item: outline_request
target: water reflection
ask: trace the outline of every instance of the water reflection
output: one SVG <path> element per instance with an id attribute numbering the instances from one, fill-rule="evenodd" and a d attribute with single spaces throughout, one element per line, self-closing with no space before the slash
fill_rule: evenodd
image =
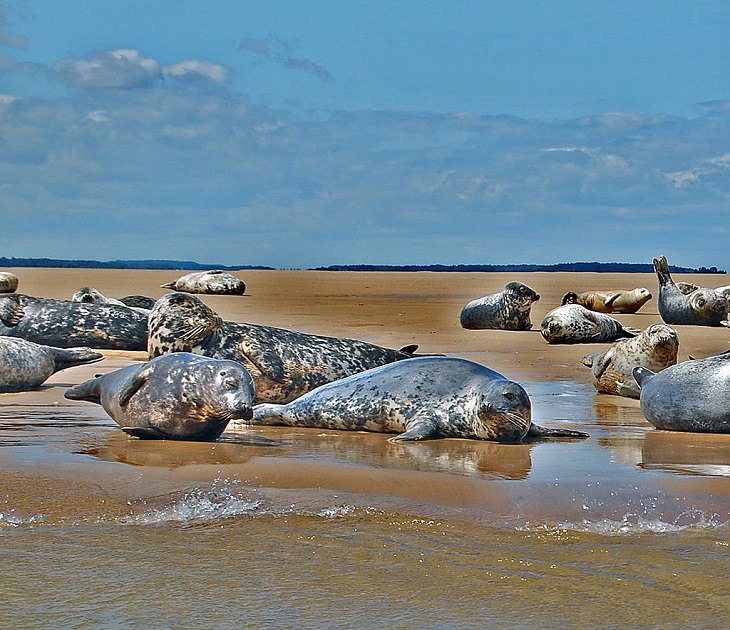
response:
<path id="1" fill-rule="evenodd" d="M 642 446 L 640 467 L 649 470 L 660 470 L 687 475 L 697 475 L 730 477 L 730 435 L 675 432 L 652 429 L 647 432 Z"/>

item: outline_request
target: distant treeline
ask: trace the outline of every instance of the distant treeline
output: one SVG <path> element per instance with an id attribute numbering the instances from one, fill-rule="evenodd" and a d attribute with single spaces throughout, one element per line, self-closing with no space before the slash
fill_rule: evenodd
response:
<path id="1" fill-rule="evenodd" d="M 202 264 L 191 261 L 157 260 L 128 260 L 106 261 L 82 260 L 65 260 L 45 258 L 13 258 L 0 257 L 0 267 L 36 267 L 59 268 L 88 268 L 111 269 L 136 269 L 159 270 L 207 270 L 218 269 L 230 271 L 253 269 L 274 269 L 271 267 L 246 265 L 230 266 L 215 264 Z"/>

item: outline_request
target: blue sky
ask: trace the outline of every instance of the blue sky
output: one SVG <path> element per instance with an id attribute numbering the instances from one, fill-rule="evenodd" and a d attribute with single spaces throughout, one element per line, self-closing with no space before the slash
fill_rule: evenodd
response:
<path id="1" fill-rule="evenodd" d="M 675 265 L 730 267 L 728 210 L 730 191 L 730 2 L 517 1 L 274 1 L 0 0 L 0 255 L 111 259 L 169 258 L 229 264 L 262 264 L 285 268 L 348 263 L 429 264 L 607 261 L 647 262 L 662 253 Z"/>

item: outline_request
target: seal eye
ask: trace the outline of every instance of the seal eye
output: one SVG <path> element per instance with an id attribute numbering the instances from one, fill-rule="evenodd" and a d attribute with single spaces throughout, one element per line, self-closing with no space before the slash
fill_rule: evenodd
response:
<path id="1" fill-rule="evenodd" d="M 513 392 L 505 392 L 504 394 L 504 398 L 510 401 L 514 401 L 516 398 Z"/>

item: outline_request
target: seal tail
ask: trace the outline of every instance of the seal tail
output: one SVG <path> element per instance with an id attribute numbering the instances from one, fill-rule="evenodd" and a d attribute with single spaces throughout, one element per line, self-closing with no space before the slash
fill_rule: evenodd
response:
<path id="1" fill-rule="evenodd" d="M 635 367 L 632 372 L 633 376 L 640 388 L 653 377 L 655 376 L 655 372 L 643 367 Z"/>
<path id="2" fill-rule="evenodd" d="M 58 371 L 72 367 L 98 362 L 104 358 L 102 354 L 94 351 L 86 347 L 76 347 L 67 349 L 53 348 L 53 353 L 57 372 Z"/>
<path id="3" fill-rule="evenodd" d="M 657 274 L 660 288 L 674 283 L 671 277 L 667 260 L 665 256 L 661 256 L 661 257 L 653 259 L 654 268 Z"/>
<path id="4" fill-rule="evenodd" d="M 86 381 L 67 390 L 64 394 L 64 398 L 71 400 L 81 400 L 101 404 L 98 386 L 99 381 L 99 377 L 97 377 Z"/>
<path id="5" fill-rule="evenodd" d="M 173 281 L 160 285 L 161 288 L 166 288 L 175 289 L 175 287 L 176 281 Z"/>
<path id="6" fill-rule="evenodd" d="M 286 405 L 266 403 L 255 405 L 253 409 L 253 416 L 250 422 L 251 424 L 266 425 L 285 425 L 290 424 L 287 422 L 289 415 Z"/>

